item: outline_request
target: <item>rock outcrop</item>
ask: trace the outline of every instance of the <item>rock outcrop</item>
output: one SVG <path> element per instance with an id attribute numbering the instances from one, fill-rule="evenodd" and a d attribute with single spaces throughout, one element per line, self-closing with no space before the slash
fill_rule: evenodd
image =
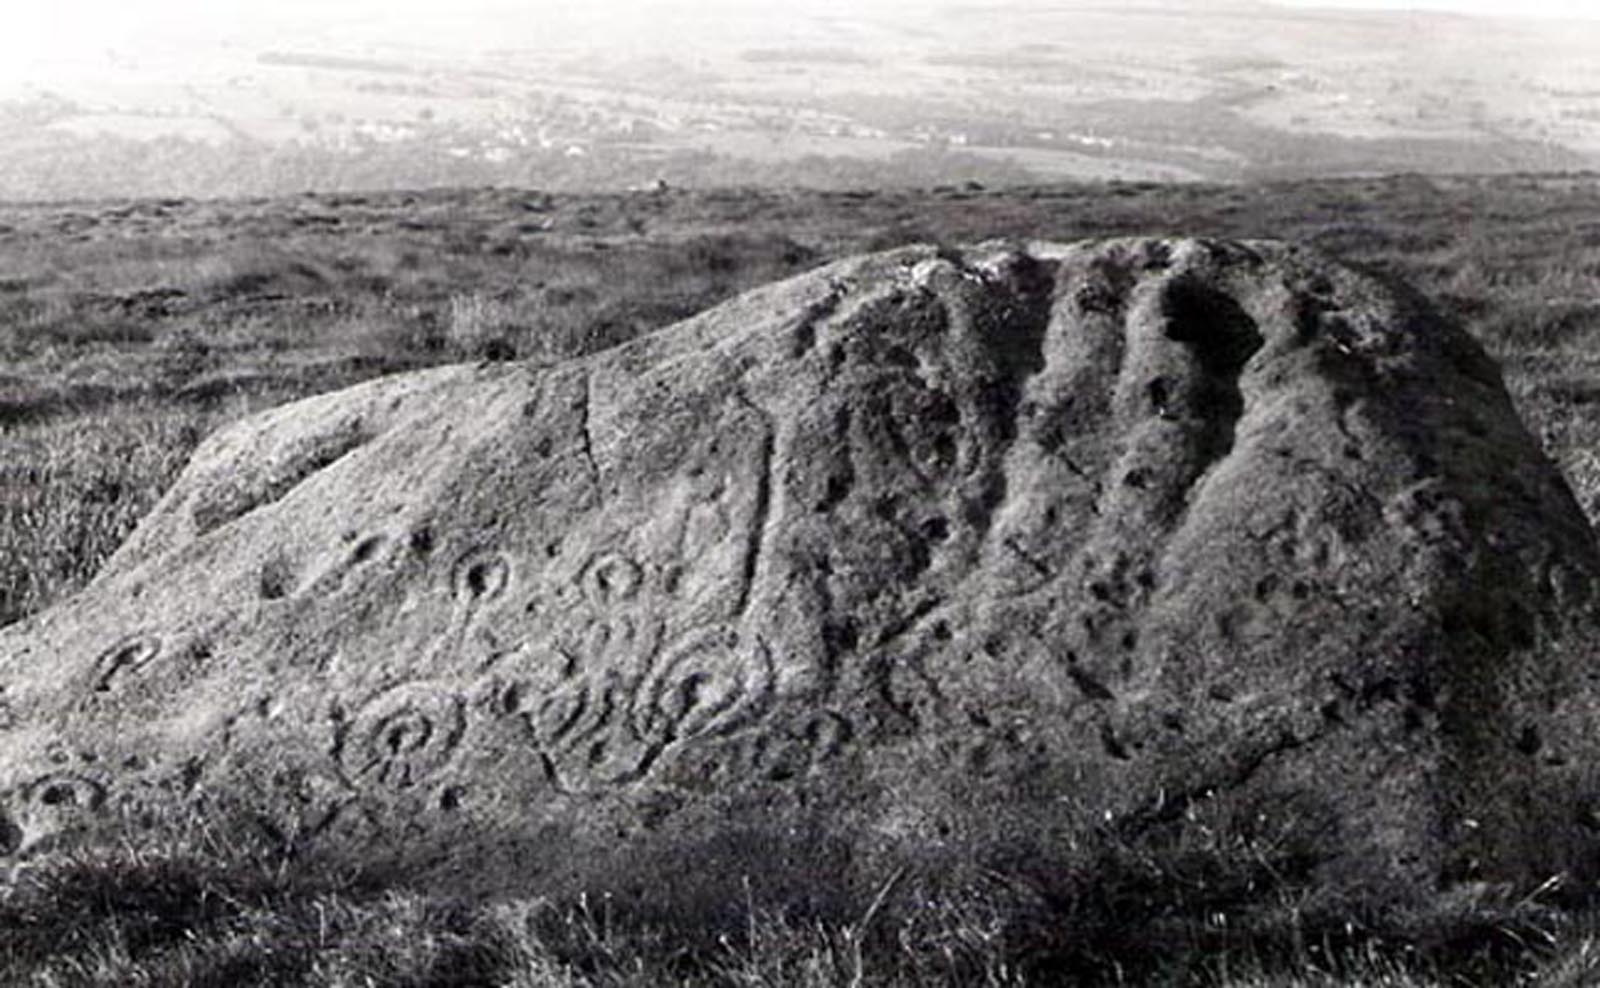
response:
<path id="1" fill-rule="evenodd" d="M 469 887 L 600 888 L 664 899 L 744 888 L 856 898 L 902 867 L 1067 871 L 1094 838 L 1182 840 L 1185 827 L 1227 827 L 1307 864 L 1312 882 L 1386 895 L 1462 879 L 1532 880 L 1593 868 L 1600 845 L 1600 666 L 1589 656 L 1600 556 L 1580 510 L 1516 417 L 1493 364 L 1467 336 L 1404 291 L 1282 244 L 1146 240 L 942 251 L 918 247 L 846 261 L 753 293 L 624 347 L 566 364 L 454 366 L 385 379 L 255 416 L 215 436 L 89 590 L 0 635 L 0 777 L 6 850 L 17 855 L 95 822 L 190 806 L 311 846 Z"/>

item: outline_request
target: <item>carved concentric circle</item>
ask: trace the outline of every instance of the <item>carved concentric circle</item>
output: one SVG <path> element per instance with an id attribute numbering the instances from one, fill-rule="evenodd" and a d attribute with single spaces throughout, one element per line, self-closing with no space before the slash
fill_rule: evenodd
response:
<path id="1" fill-rule="evenodd" d="M 156 659 L 161 654 L 162 646 L 160 639 L 152 635 L 139 634 L 124 638 L 100 654 L 95 663 L 92 688 L 96 692 L 109 692 L 129 676 L 136 674 Z"/>
<path id="2" fill-rule="evenodd" d="M 644 571 L 638 562 L 626 555 L 616 552 L 602 552 L 593 557 L 585 567 L 580 582 L 585 594 L 594 605 L 604 608 L 613 606 L 637 597 L 644 580 Z"/>
<path id="3" fill-rule="evenodd" d="M 412 683 L 379 694 L 362 707 L 349 726 L 338 750 L 341 765 L 352 784 L 405 790 L 422 781 L 446 764 L 459 746 L 466 727 L 465 709 L 459 695 L 430 683 Z"/>
<path id="4" fill-rule="evenodd" d="M 0 812 L 0 857 L 34 847 L 60 834 L 78 829 L 100 814 L 107 801 L 107 789 L 102 783 L 74 772 L 60 771 L 42 775 L 11 793 L 10 813 Z"/>
<path id="5" fill-rule="evenodd" d="M 480 606 L 496 600 L 506 591 L 511 579 L 511 564 L 506 556 L 493 550 L 474 550 L 461 557 L 456 564 L 452 577 L 453 591 L 457 601 L 468 606 Z"/>
<path id="6" fill-rule="evenodd" d="M 675 741 L 727 733 L 741 727 L 770 704 L 775 677 L 770 654 L 762 641 L 744 642 L 732 629 L 717 629 L 696 633 L 672 651 L 653 675 L 643 696 L 643 734 Z"/>
<path id="7" fill-rule="evenodd" d="M 601 712 L 591 701 L 591 691 L 586 678 L 579 674 L 579 663 L 575 657 L 551 648 L 525 648 L 503 671 L 508 678 L 500 691 L 502 712 L 523 717 L 535 739 L 540 745 L 553 748 L 560 746 L 577 734 L 591 733 L 605 722 L 594 723 Z"/>
<path id="8" fill-rule="evenodd" d="M 44 815 L 67 817 L 99 811 L 105 802 L 106 789 L 99 783 L 75 773 L 61 772 L 44 776 L 29 784 L 23 792 L 23 801 L 33 816 Z"/>

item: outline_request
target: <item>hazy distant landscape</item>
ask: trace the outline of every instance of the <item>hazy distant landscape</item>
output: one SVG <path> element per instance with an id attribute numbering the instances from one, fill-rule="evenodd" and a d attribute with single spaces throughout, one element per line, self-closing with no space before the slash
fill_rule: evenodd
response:
<path id="1" fill-rule="evenodd" d="M 78 60 L 45 76 L 15 63 L 0 98 L 0 199 L 25 200 L 135 196 L 247 196 L 337 190 L 496 185 L 591 191 L 643 185 L 801 185 L 834 188 L 1069 180 L 1242 181 L 1410 172 L 1455 173 L 1585 170 L 1600 163 L 1600 22 L 1509 21 L 1436 13 L 1295 9 L 1244 0 L 1214 5 L 997 2 L 914 6 L 893 0 L 864 5 L 814 3 L 772 7 L 668 0 L 626 15 L 609 8 L 528 9 L 474 5 L 427 22 L 375 14 L 307 26 L 260 11 L 227 26 L 147 24 L 160 37 L 137 45 L 123 35 L 86 39 Z"/>

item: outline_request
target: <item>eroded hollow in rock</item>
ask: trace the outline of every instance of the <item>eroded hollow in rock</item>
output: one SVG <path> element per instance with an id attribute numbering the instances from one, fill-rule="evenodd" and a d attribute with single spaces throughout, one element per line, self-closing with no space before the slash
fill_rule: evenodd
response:
<path id="1" fill-rule="evenodd" d="M 1162 292 L 1161 311 L 1166 337 L 1189 346 L 1201 370 L 1201 381 L 1191 385 L 1190 413 L 1207 423 L 1203 447 L 1205 460 L 1209 462 L 1222 458 L 1233 448 L 1235 427 L 1245 408 L 1238 381 L 1245 365 L 1265 342 L 1254 320 L 1233 296 L 1192 276 L 1173 280 Z M 1157 386 L 1152 382 L 1152 400 Z"/>

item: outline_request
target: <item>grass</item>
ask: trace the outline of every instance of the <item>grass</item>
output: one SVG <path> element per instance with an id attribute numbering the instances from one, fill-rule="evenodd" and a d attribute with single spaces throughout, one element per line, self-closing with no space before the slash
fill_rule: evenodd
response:
<path id="1" fill-rule="evenodd" d="M 1600 179 L 1568 176 L 1431 179 L 1401 177 L 1246 187 L 1129 185 L 841 193 L 749 191 L 566 197 L 504 188 L 164 205 L 160 215 L 128 202 L 0 208 L 0 625 L 28 617 L 83 586 L 167 487 L 204 434 L 254 410 L 395 371 L 461 360 L 556 359 L 601 349 L 678 320 L 745 289 L 848 254 L 910 242 L 1178 233 L 1294 238 L 1410 282 L 1453 312 L 1502 363 L 1509 389 L 1532 433 L 1562 468 L 1592 521 L 1600 508 Z M 1067 900 L 1042 901 L 1019 915 L 983 895 L 923 902 L 904 886 L 886 890 L 885 908 L 842 920 L 748 911 L 742 927 L 718 931 L 659 928 L 604 900 L 458 902 L 268 847 L 233 848 L 192 822 L 91 849 L 54 849 L 0 874 L 0 983 L 50 985 L 897 985 L 1146 984 L 1259 988 L 1508 984 L 1563 988 L 1600 983 L 1600 910 L 1584 889 L 1466 890 L 1422 915 L 1367 914 L 1360 907 L 1312 901 L 1244 844 L 1208 858 L 1108 845 Z"/>
<path id="2" fill-rule="evenodd" d="M 925 900 L 894 876 L 861 916 L 831 922 L 748 907 L 739 926 L 711 931 L 645 923 L 609 899 L 548 900 L 535 894 L 486 903 L 388 886 L 380 878 L 261 845 L 239 846 L 192 822 L 89 848 L 61 848 L 17 866 L 0 885 L 0 984 L 51 986 L 458 986 L 638 988 L 665 986 L 736 988 L 940 988 L 944 986 L 1131 985 L 1279 988 L 1348 985 L 1401 988 L 1514 984 L 1537 988 L 1579 988 L 1600 977 L 1600 911 L 1556 907 L 1554 885 L 1514 899 L 1488 888 L 1457 896 L 1425 914 L 1390 917 L 1385 927 L 1285 911 L 1288 921 L 1231 931 L 1233 903 L 1210 901 L 1205 914 L 1174 905 L 1173 894 L 1195 877 L 1171 861 L 1140 859 L 1137 877 L 1104 860 L 1096 865 L 1089 902 L 1045 904 L 1032 911 L 1001 910 L 978 891 L 964 899 Z"/>

